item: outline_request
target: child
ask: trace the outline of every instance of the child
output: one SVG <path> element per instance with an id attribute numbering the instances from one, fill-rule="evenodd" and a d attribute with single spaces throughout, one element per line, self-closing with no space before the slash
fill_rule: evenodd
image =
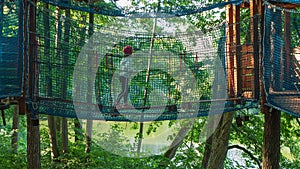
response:
<path id="1" fill-rule="evenodd" d="M 122 97 L 124 98 L 124 105 L 121 107 L 128 107 L 128 98 L 129 88 L 128 83 L 131 75 L 133 71 L 132 68 L 132 58 L 131 56 L 133 52 L 133 48 L 130 46 L 125 46 L 123 49 L 124 57 L 121 61 L 120 66 L 120 75 L 119 79 L 122 85 L 122 92 L 119 94 L 115 103 L 115 105 L 116 107 L 119 103 Z"/>

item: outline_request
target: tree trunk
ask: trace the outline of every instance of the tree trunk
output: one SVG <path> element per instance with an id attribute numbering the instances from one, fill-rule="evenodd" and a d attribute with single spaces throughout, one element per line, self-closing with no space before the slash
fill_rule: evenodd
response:
<path id="1" fill-rule="evenodd" d="M 68 70 L 69 58 L 69 45 L 70 27 L 70 22 L 69 18 L 71 17 L 70 10 L 71 9 L 66 9 L 65 12 L 66 19 L 64 23 L 64 49 L 62 52 L 62 62 L 63 68 L 61 69 L 66 69 L 64 74 L 62 86 L 62 98 L 66 100 L 68 99 L 67 94 L 68 96 L 68 77 L 70 72 L 69 71 L 71 70 Z M 68 122 L 67 118 L 63 117 L 62 120 L 62 146 L 63 154 L 66 154 L 68 151 Z"/>
<path id="2" fill-rule="evenodd" d="M 168 150 L 164 153 L 164 157 L 170 160 L 172 160 L 176 154 L 177 151 L 179 147 L 183 144 L 184 140 L 191 128 L 193 124 L 192 120 L 188 120 L 182 127 L 179 131 L 175 138 L 171 144 Z M 165 160 L 162 160 L 160 163 L 159 167 L 162 168 L 167 168 L 167 164 Z"/>
<path id="3" fill-rule="evenodd" d="M 25 22 L 27 26 L 27 21 L 29 26 L 29 30 L 25 29 L 24 38 L 27 42 L 28 39 L 29 44 L 27 43 L 24 44 L 25 46 L 28 50 L 28 61 L 29 65 L 28 70 L 29 71 L 28 76 L 28 97 L 30 98 L 34 98 L 34 91 L 36 67 L 34 63 L 34 62 L 37 56 L 36 50 L 37 52 L 36 45 L 36 5 L 37 0 L 32 0 L 30 4 L 27 0 L 25 0 L 23 4 L 28 4 L 28 6 L 25 5 L 25 10 L 23 11 L 27 12 L 29 6 L 29 17 Z M 32 169 L 40 169 L 41 167 L 40 141 L 40 131 L 39 126 L 38 115 L 34 114 L 28 110 L 27 111 L 27 168 Z M 29 37 L 26 36 L 29 31 Z M 26 27 L 25 25 L 24 28 Z"/>
<path id="4" fill-rule="evenodd" d="M 87 120 L 86 129 L 86 153 L 90 153 L 91 149 L 92 141 L 92 131 L 93 121 L 91 120 Z M 89 38 L 93 35 L 94 29 L 94 15 L 93 13 L 89 13 L 89 31 L 88 29 Z M 91 92 L 93 91 L 92 84 L 92 79 L 88 78 L 88 91 L 89 91 L 87 95 L 87 101 L 88 103 L 92 103 L 92 96 Z M 92 60 L 93 59 L 89 59 L 88 62 L 89 67 L 87 68 L 89 69 L 88 72 L 91 72 L 91 65 L 93 65 Z M 91 5 L 93 4 L 91 1 Z M 88 74 L 87 76 L 89 77 Z M 89 160 L 89 157 L 88 158 Z"/>
<path id="5" fill-rule="evenodd" d="M 280 111 L 275 109 L 273 109 L 271 113 L 267 112 L 265 113 L 264 136 L 263 155 L 263 169 L 279 169 L 280 151 Z"/>
<path id="6" fill-rule="evenodd" d="M 175 138 L 170 146 L 170 147 L 164 155 L 164 157 L 165 157 L 171 160 L 175 155 L 177 150 L 182 144 L 184 140 L 191 128 L 193 124 L 192 120 L 188 120 L 179 131 Z"/>
<path id="7" fill-rule="evenodd" d="M 90 153 L 91 149 L 92 141 L 92 132 L 93 120 L 87 120 L 86 129 L 86 153 Z"/>
<path id="8" fill-rule="evenodd" d="M 59 58 L 61 57 L 62 53 L 61 47 L 63 43 L 62 42 L 62 25 L 61 16 L 62 18 L 61 9 L 58 7 L 56 7 L 56 27 L 57 33 L 55 39 L 56 57 Z M 53 135 L 52 135 L 54 140 L 53 141 L 53 148 L 57 147 L 57 151 L 58 151 L 57 155 L 60 155 L 61 150 L 62 146 L 61 145 L 62 139 L 61 128 L 62 130 L 61 123 L 61 117 L 53 117 L 54 119 L 52 120 L 51 118 L 50 122 L 53 123 L 54 127 L 53 125 Z M 52 85 L 48 88 L 49 92 L 51 92 L 53 91 L 49 89 L 52 88 Z M 55 71 L 59 71 L 59 67 L 58 69 L 57 67 Z M 60 82 L 59 80 L 59 83 L 56 79 L 56 83 L 59 84 Z M 52 81 L 50 80 L 48 81 L 52 84 Z M 53 155 L 55 150 L 53 150 Z M 57 146 L 54 145 L 57 143 Z M 55 132 L 56 134 L 55 136 L 54 134 Z M 51 70 L 50 67 L 49 70 Z M 50 125 L 49 128 L 51 128 Z M 60 71 L 62 71 L 61 69 Z"/>
<path id="9" fill-rule="evenodd" d="M 207 168 L 210 169 L 223 169 L 224 167 L 224 162 L 226 158 L 227 152 L 228 143 L 229 139 L 230 129 L 232 122 L 232 120 L 234 116 L 234 112 L 229 112 L 231 113 L 227 113 L 223 114 L 222 118 L 212 137 L 212 142 L 211 153 L 210 157 L 208 161 Z"/>
<path id="10" fill-rule="evenodd" d="M 211 153 L 212 145 L 212 141 L 213 135 L 211 135 L 206 141 L 205 145 L 205 149 L 204 154 L 202 161 L 202 166 L 203 168 L 207 168 L 209 160 Z"/>
<path id="11" fill-rule="evenodd" d="M 82 140 L 83 136 L 81 123 L 80 122 L 78 118 L 75 118 L 74 121 L 74 128 L 75 138 L 75 142 L 77 142 L 81 140 Z"/>
<path id="12" fill-rule="evenodd" d="M 82 126 L 79 119 L 77 118 L 75 118 L 74 121 L 74 128 L 75 138 L 75 142 L 77 142 L 81 140 L 83 140 L 84 136 L 82 132 Z M 80 33 L 78 44 L 78 45 L 80 48 L 84 46 L 85 42 L 86 34 L 87 33 L 86 30 L 87 30 L 86 27 L 82 27 L 84 28 L 81 28 Z M 83 23 L 87 22 L 86 21 L 87 16 L 85 15 L 82 16 L 83 20 Z"/>
<path id="13" fill-rule="evenodd" d="M 53 159 L 54 159 L 58 158 L 60 154 L 59 151 L 57 139 L 57 135 L 55 123 L 55 119 L 54 116 L 50 115 L 48 117 L 48 125 L 49 131 L 50 145 L 52 150 L 51 155 Z"/>
<path id="14" fill-rule="evenodd" d="M 44 16 L 43 14 L 44 30 L 45 37 L 44 40 L 45 46 L 44 53 L 44 57 L 48 58 L 47 59 L 47 71 L 50 75 L 51 73 L 51 69 L 50 58 L 47 56 L 50 56 L 50 32 L 49 27 L 50 29 L 49 18 L 49 6 L 46 2 L 44 5 L 45 11 Z M 59 150 L 57 142 L 57 134 L 55 124 L 55 120 L 54 116 L 50 115 L 48 115 L 48 121 L 49 135 L 51 151 L 51 155 L 52 159 L 57 159 L 59 156 Z M 46 79 L 46 89 L 47 96 L 52 97 L 52 80 L 51 76 L 47 76 Z"/>
<path id="15" fill-rule="evenodd" d="M 138 138 L 137 151 L 138 156 L 139 155 L 141 151 L 143 138 L 144 124 L 145 123 L 141 122 L 139 128 Z"/>
<path id="16" fill-rule="evenodd" d="M 63 117 L 62 120 L 62 146 L 63 154 L 69 153 L 68 152 L 68 122 L 67 118 Z"/>
<path id="17" fill-rule="evenodd" d="M 33 121 L 31 118 L 31 114 L 29 111 L 27 114 L 27 168 L 30 169 L 39 169 L 41 168 L 41 164 L 40 145 L 40 130 L 39 125 L 35 126 L 34 124 L 33 126 Z"/>
<path id="18" fill-rule="evenodd" d="M 60 117 L 56 117 L 54 116 L 56 134 L 57 142 L 58 151 L 61 152 L 62 152 L 62 130 L 60 129 L 62 129 L 61 125 L 62 127 L 62 118 Z"/>
<path id="19" fill-rule="evenodd" d="M 18 109 L 19 111 L 19 107 L 17 104 L 14 108 L 13 120 L 12 129 L 12 138 L 11 143 L 13 150 L 14 153 L 17 153 L 18 151 L 18 139 L 19 138 L 18 133 L 20 120 L 19 115 Z"/>
<path id="20" fill-rule="evenodd" d="M 211 153 L 212 145 L 213 135 L 217 126 L 214 125 L 218 125 L 220 121 L 222 118 L 222 114 L 218 114 L 216 115 L 209 115 L 207 118 L 207 126 L 206 126 L 203 128 L 206 132 L 206 139 L 204 155 L 202 161 L 202 166 L 203 168 L 207 168 L 208 163 Z"/>

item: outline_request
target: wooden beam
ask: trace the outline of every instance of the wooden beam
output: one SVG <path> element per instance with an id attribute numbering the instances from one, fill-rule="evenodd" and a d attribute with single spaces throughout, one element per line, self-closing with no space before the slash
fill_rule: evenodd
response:
<path id="1" fill-rule="evenodd" d="M 251 24 L 250 22 L 251 39 L 253 46 L 254 65 L 254 98 L 258 100 L 260 99 L 260 91 L 259 74 L 260 52 L 260 44 L 261 42 L 259 38 L 259 28 L 258 30 L 259 22 L 259 17 L 257 16 L 259 13 L 259 8 L 261 5 L 261 1 L 259 0 L 250 0 L 250 8 Z"/>
<path id="2" fill-rule="evenodd" d="M 250 8 L 250 5 L 248 1 L 246 0 L 244 0 L 242 4 L 240 4 L 240 8 L 243 8 L 241 9 L 246 8 Z"/>
<path id="3" fill-rule="evenodd" d="M 233 48 L 234 44 L 233 39 L 234 34 L 233 31 L 233 5 L 228 5 L 226 10 L 227 28 L 226 32 L 227 40 L 226 44 L 227 56 L 227 63 L 228 81 L 228 97 L 230 98 L 234 98 L 235 96 L 235 90 L 234 71 L 234 53 Z"/>
<path id="4" fill-rule="evenodd" d="M 300 8 L 300 4 L 295 4 L 291 3 L 283 2 L 270 1 L 270 3 L 276 6 L 287 9 L 293 9 Z"/>
<path id="5" fill-rule="evenodd" d="M 235 75 L 236 89 L 235 93 L 236 92 L 238 97 L 242 96 L 242 66 L 241 64 L 242 56 L 241 52 L 242 48 L 240 40 L 240 6 L 233 5 L 233 24 L 234 22 L 233 31 L 234 36 L 233 38 L 235 50 L 235 58 L 234 56 L 235 62 L 235 67 L 236 67 L 235 71 L 236 77 Z"/>

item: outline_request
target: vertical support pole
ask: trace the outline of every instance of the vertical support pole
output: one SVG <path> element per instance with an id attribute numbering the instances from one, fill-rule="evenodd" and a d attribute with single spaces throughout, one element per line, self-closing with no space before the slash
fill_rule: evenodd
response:
<path id="1" fill-rule="evenodd" d="M 25 30 L 28 25 L 29 29 L 29 32 L 25 31 L 26 42 L 27 40 L 26 46 L 28 46 L 28 59 L 29 63 L 28 72 L 29 70 L 28 77 L 28 92 L 29 98 L 33 98 L 34 94 L 34 89 L 35 81 L 34 81 L 36 68 L 35 64 L 36 52 L 36 4 L 37 0 L 31 0 L 31 3 L 28 3 L 27 0 L 24 0 L 24 4 L 27 4 L 24 11 L 28 14 L 27 11 L 29 11 L 29 15 L 24 15 L 26 16 L 24 20 L 25 20 L 24 28 Z M 35 123 L 39 121 L 36 121 L 36 119 L 32 120 L 34 115 L 28 109 L 27 112 L 27 168 L 41 169 L 41 165 L 40 144 L 40 134 L 39 125 Z M 39 117 L 35 117 L 33 118 L 37 118 Z"/>
<path id="2" fill-rule="evenodd" d="M 291 84 L 290 83 L 290 76 L 291 70 L 290 72 L 291 62 L 291 50 L 290 43 L 291 45 L 290 36 L 291 38 L 290 31 L 290 25 L 291 27 L 290 20 L 290 13 L 287 11 L 285 11 L 284 14 L 284 32 L 285 56 L 285 65 L 284 78 L 285 83 L 284 85 L 289 88 Z"/>
<path id="3" fill-rule="evenodd" d="M 253 46 L 254 65 L 254 98 L 258 100 L 260 98 L 260 94 L 259 71 L 260 51 L 260 46 L 259 31 L 258 27 L 259 23 L 259 18 L 257 15 L 259 11 L 260 4 L 260 0 L 250 0 L 250 11 L 251 21 L 250 25 L 251 35 L 251 39 Z"/>
<path id="4" fill-rule="evenodd" d="M 227 43 L 227 62 L 228 80 L 228 94 L 229 98 L 231 98 L 235 97 L 234 86 L 235 86 L 234 77 L 234 63 L 233 42 L 233 5 L 228 5 L 226 12 L 227 24 L 228 24 L 226 32 L 227 40 L 226 45 Z"/>
<path id="5" fill-rule="evenodd" d="M 264 119 L 265 119 L 264 130 L 264 135 L 263 154 L 263 161 L 262 168 L 265 169 L 279 169 L 280 151 L 280 111 L 272 108 L 271 112 L 266 113 Z"/>
<path id="6" fill-rule="evenodd" d="M 25 115 L 26 109 L 25 96 L 26 98 L 26 84 L 27 66 L 27 56 L 26 52 L 27 42 L 27 33 L 26 35 L 27 30 L 26 26 L 27 8 L 27 0 L 20 0 L 19 2 L 20 6 L 19 19 L 19 37 L 20 57 L 23 57 L 23 61 L 22 78 L 22 91 L 21 96 L 19 100 L 19 114 L 21 115 Z"/>
<path id="7" fill-rule="evenodd" d="M 242 58 L 241 51 L 240 34 L 240 6 L 233 5 L 233 21 L 234 25 L 233 27 L 234 39 L 233 39 L 235 46 L 235 63 L 237 69 L 236 70 L 236 80 L 235 78 L 236 86 L 236 92 L 238 97 L 242 96 L 242 69 L 241 62 Z"/>
<path id="8" fill-rule="evenodd" d="M 275 109 L 270 108 L 265 105 L 266 101 L 266 97 L 264 87 L 262 80 L 261 81 L 261 111 L 264 115 L 264 139 L 263 148 L 262 152 L 263 152 L 262 168 L 265 169 L 277 169 L 281 167 L 279 167 L 280 153 L 280 111 Z M 264 6 L 262 6 L 262 1 L 258 0 L 257 7 L 255 8 L 260 9 L 261 19 L 261 23 L 265 23 L 264 22 L 265 18 L 264 17 Z M 261 63 L 260 64 L 260 75 L 261 79 L 263 77 L 262 64 L 262 55 L 260 58 Z M 263 24 L 261 26 L 261 35 L 263 35 L 264 29 L 264 28 Z M 251 1 L 256 1 L 257 0 L 253 0 Z"/>

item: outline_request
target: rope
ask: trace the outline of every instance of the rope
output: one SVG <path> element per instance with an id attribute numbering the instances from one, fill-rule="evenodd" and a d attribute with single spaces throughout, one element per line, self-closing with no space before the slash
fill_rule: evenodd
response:
<path id="1" fill-rule="evenodd" d="M 150 45 L 150 49 L 149 56 L 150 54 L 148 61 L 148 65 L 146 75 L 146 86 L 144 92 L 144 102 L 143 104 L 145 108 L 147 102 L 148 88 L 150 78 L 151 70 L 151 66 L 153 51 L 154 42 L 155 32 L 157 24 L 157 19 L 155 16 L 154 21 L 152 32 Z M 140 123 L 139 137 L 137 150 L 138 156 L 140 153 L 141 147 L 143 136 L 143 123 Z M 144 121 L 144 115 L 141 116 L 141 121 Z M 158 10 L 159 12 L 160 0 L 158 2 Z M 146 110 L 144 109 L 141 111 L 143 112 Z"/>
<path id="2" fill-rule="evenodd" d="M 108 16 L 116 16 L 125 17 L 130 16 L 141 17 L 154 18 L 157 16 L 153 16 L 153 13 L 157 14 L 158 12 L 154 10 L 147 8 L 134 6 L 122 7 L 118 7 L 115 3 L 113 7 L 108 4 L 95 5 L 91 5 L 87 3 L 76 4 L 73 0 L 73 4 L 62 3 L 58 1 L 54 0 L 41 0 L 44 2 L 52 5 L 70 9 L 92 13 L 100 14 Z M 226 2 L 210 3 L 206 2 L 194 3 L 188 6 L 171 6 L 173 7 L 166 6 L 162 7 L 159 11 L 159 17 L 167 17 L 182 16 L 195 14 L 209 10 L 217 8 L 221 8 L 229 4 L 233 4 L 237 5 L 241 4 L 244 0 L 230 0 Z"/>
<path id="3" fill-rule="evenodd" d="M 143 105 L 145 106 L 147 101 L 148 87 L 149 82 L 150 78 L 151 70 L 151 66 L 153 51 L 154 42 L 155 32 L 157 24 L 157 18 L 154 18 L 154 22 L 153 26 L 151 39 L 150 46 L 149 57 L 148 61 L 148 65 L 146 75 L 146 85 L 144 93 L 144 101 Z"/>

